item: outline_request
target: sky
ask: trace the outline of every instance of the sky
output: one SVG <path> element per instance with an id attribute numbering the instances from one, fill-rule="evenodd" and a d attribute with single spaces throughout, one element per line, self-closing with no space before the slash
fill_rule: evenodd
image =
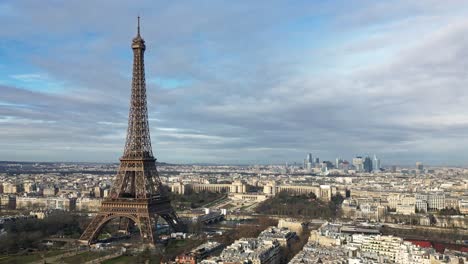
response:
<path id="1" fill-rule="evenodd" d="M 176 163 L 261 164 L 301 162 L 309 151 L 315 157 L 331 161 L 338 157 L 350 160 L 357 155 L 378 155 L 383 165 L 424 163 L 435 165 L 468 165 L 468 1 L 413 0 L 363 1 L 336 0 L 266 1 L 109 1 L 74 0 L 68 1 L 0 0 L 0 142 L 0 160 L 21 161 L 61 161 L 116 162 L 123 152 L 127 122 L 131 83 L 132 59 L 131 40 L 136 34 L 136 16 L 141 15 L 141 33 L 146 42 L 145 60 L 149 113 L 153 151 L 158 161 Z"/>

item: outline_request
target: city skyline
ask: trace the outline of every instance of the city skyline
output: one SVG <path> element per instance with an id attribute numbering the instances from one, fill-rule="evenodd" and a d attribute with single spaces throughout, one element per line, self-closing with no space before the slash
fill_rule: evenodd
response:
<path id="1" fill-rule="evenodd" d="M 48 10 L 35 2 L 6 2 L 0 3 L 0 21 L 11 26 L 0 28 L 0 160 L 39 161 L 87 161 L 114 162 L 122 153 L 127 124 L 131 73 L 131 53 L 126 40 L 132 37 L 136 13 L 143 17 L 145 41 L 152 47 L 146 59 L 150 127 L 155 156 L 160 161 L 172 163 L 262 164 L 302 161 L 307 153 L 332 161 L 339 156 L 349 161 L 357 155 L 375 154 L 383 160 L 382 165 L 413 164 L 418 161 L 432 165 L 467 165 L 468 143 L 464 139 L 468 132 L 465 66 L 462 59 L 468 44 L 464 36 L 468 31 L 468 21 L 464 16 L 468 3 L 454 1 L 449 4 L 436 1 L 415 2 L 395 1 L 384 3 L 361 1 L 352 5 L 343 1 L 324 3 L 305 1 L 291 5 L 285 2 L 273 2 L 264 13 L 265 2 L 183 4 L 143 3 L 137 8 L 129 2 L 118 7 L 97 3 L 92 12 L 87 8 L 91 3 L 61 3 Z"/>

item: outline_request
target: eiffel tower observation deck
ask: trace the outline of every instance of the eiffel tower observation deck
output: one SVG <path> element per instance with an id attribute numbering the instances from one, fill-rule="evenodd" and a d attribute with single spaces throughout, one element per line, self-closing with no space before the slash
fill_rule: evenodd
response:
<path id="1" fill-rule="evenodd" d="M 144 243 L 154 245 L 156 228 L 159 217 L 163 218 L 174 230 L 181 231 L 184 227 L 173 209 L 161 183 L 156 166 L 156 160 L 153 155 L 152 151 L 148 119 L 144 62 L 145 42 L 140 33 L 140 16 L 138 19 L 137 36 L 132 40 L 133 60 L 133 76 L 127 134 L 124 153 L 120 160 L 120 166 L 109 195 L 102 203 L 100 211 L 88 226 L 80 238 L 80 242 L 90 244 L 95 242 L 103 227 L 114 219 L 118 219 L 122 229 L 127 232 L 132 226 L 137 228 Z"/>

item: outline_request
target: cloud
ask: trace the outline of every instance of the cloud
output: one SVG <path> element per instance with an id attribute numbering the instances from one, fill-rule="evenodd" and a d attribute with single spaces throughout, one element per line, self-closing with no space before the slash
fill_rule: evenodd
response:
<path id="1" fill-rule="evenodd" d="M 132 55 L 129 42 L 135 33 L 135 14 L 142 14 L 142 33 L 147 45 L 145 58 L 150 122 L 154 151 L 159 160 L 171 162 L 267 163 L 300 161 L 307 151 L 326 159 L 376 153 L 388 164 L 409 163 L 419 160 L 435 164 L 464 164 L 468 146 L 463 137 L 468 134 L 468 127 L 463 117 L 468 115 L 465 105 L 468 101 L 466 67 L 468 22 L 465 18 L 468 5 L 461 1 L 451 3 L 394 1 L 389 2 L 361 1 L 352 4 L 341 1 L 318 2 L 299 1 L 292 4 L 279 1 L 257 2 L 245 1 L 225 2 L 209 1 L 177 3 L 141 1 L 137 7 L 132 1 L 124 1 L 117 5 L 87 1 L 59 3 L 47 9 L 35 1 L 12 2 L 0 5 L 0 11 L 10 15 L 0 17 L 0 23 L 13 26 L 0 28 L 0 55 L 9 66 L 0 68 L 0 80 L 11 78 L 18 82 L 0 82 L 0 145 L 0 159 L 43 160 L 116 161 L 124 146 L 130 93 Z M 58 91 L 51 88 L 51 83 L 59 87 Z"/>
<path id="2" fill-rule="evenodd" d="M 16 74 L 11 76 L 11 78 L 19 80 L 28 82 L 31 81 L 44 80 L 44 79 L 41 74 L 33 73 L 31 74 Z"/>

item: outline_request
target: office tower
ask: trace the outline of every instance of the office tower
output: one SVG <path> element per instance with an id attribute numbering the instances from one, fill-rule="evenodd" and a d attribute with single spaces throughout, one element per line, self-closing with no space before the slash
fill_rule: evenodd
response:
<path id="1" fill-rule="evenodd" d="M 152 152 L 148 119 L 144 65 L 145 42 L 140 35 L 140 25 L 138 17 L 138 27 L 137 36 L 132 40 L 133 58 L 133 75 L 127 135 L 124 153 L 120 161 L 120 166 L 109 195 L 102 203 L 100 211 L 91 222 L 80 238 L 80 242 L 88 244 L 94 243 L 103 228 L 113 219 L 119 219 L 120 229 L 128 232 L 128 228 L 133 225 L 138 226 L 141 238 L 146 243 L 154 247 L 158 217 L 162 217 L 174 230 L 184 230 L 182 222 L 178 218 L 162 185 L 156 167 L 156 161 Z"/>
<path id="2" fill-rule="evenodd" d="M 341 165 L 343 161 L 341 158 L 336 158 L 335 165 L 336 168 L 339 169 L 341 168 Z"/>
<path id="3" fill-rule="evenodd" d="M 381 163 L 380 158 L 379 160 L 375 154 L 374 155 L 372 166 L 374 171 L 380 171 L 381 167 Z"/>
<path id="4" fill-rule="evenodd" d="M 350 168 L 350 164 L 347 160 L 343 160 L 341 164 L 341 170 L 342 168 L 345 172 L 346 171 Z"/>
<path id="5" fill-rule="evenodd" d="M 332 162 L 328 161 L 323 161 L 321 166 L 323 169 L 323 166 L 325 166 L 330 169 L 330 168 L 334 168 L 332 167 L 334 166 Z"/>
<path id="6" fill-rule="evenodd" d="M 363 163 L 364 171 L 367 172 L 372 172 L 373 169 L 372 162 L 371 158 L 368 156 L 366 157 L 365 158 Z"/>
<path id="7" fill-rule="evenodd" d="M 364 170 L 363 163 L 364 160 L 363 159 L 361 156 L 358 156 L 354 158 L 353 159 L 352 163 L 355 168 L 356 171 L 358 172 L 362 172 Z"/>
<path id="8" fill-rule="evenodd" d="M 421 173 L 424 169 L 424 167 L 422 162 L 416 162 L 416 169 L 420 171 Z"/>

